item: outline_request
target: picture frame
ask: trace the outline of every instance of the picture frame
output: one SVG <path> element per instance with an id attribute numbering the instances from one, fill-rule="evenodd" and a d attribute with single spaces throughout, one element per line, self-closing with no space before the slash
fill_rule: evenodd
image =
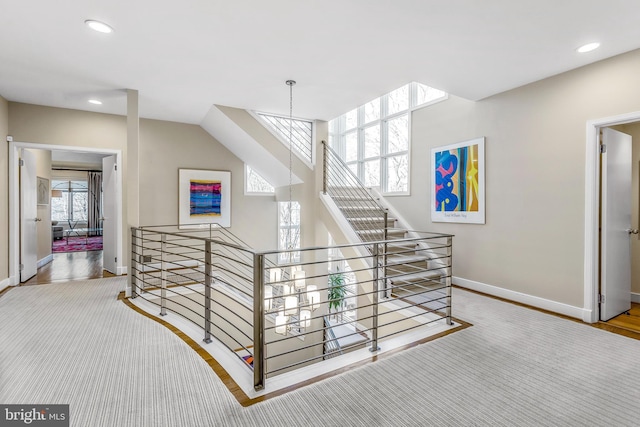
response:
<path id="1" fill-rule="evenodd" d="M 179 194 L 178 199 L 179 228 L 190 228 L 207 227 L 211 224 L 216 224 L 221 227 L 230 227 L 231 221 L 231 171 L 220 171 L 185 169 L 179 169 Z"/>
<path id="2" fill-rule="evenodd" d="M 49 205 L 50 197 L 49 183 L 49 179 L 37 176 L 37 181 L 36 187 L 37 199 L 37 205 Z"/>
<path id="3" fill-rule="evenodd" d="M 432 222 L 441 222 L 462 223 L 485 224 L 485 137 L 480 137 L 474 139 L 431 149 L 431 216 Z"/>

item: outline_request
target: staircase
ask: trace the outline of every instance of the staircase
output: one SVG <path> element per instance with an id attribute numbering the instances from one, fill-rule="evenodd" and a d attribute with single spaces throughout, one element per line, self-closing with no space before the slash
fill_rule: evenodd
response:
<path id="1" fill-rule="evenodd" d="M 407 228 L 398 227 L 398 221 L 394 218 L 388 216 L 387 211 L 377 204 L 372 205 L 373 198 L 368 191 L 364 194 L 355 194 L 353 189 L 342 187 L 329 187 L 328 192 L 362 242 L 380 242 L 385 241 L 381 266 L 384 271 L 388 291 L 387 296 L 398 298 L 404 298 L 422 296 L 432 299 L 434 290 L 442 287 L 441 279 L 442 273 L 440 269 L 430 265 L 431 258 L 429 248 L 405 241 L 393 242 L 410 237 Z"/>

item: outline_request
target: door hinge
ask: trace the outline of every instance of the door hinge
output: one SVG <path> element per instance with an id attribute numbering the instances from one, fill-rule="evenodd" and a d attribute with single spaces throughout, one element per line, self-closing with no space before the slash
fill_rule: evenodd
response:
<path id="1" fill-rule="evenodd" d="M 605 302 L 605 296 L 603 294 L 599 294 L 598 297 L 598 303 L 602 304 L 603 303 Z"/>
<path id="2" fill-rule="evenodd" d="M 23 271 L 24 269 L 24 264 L 19 264 L 19 271 Z"/>
<path id="3" fill-rule="evenodd" d="M 24 166 L 24 161 L 23 159 L 19 159 L 19 166 Z"/>
<path id="4" fill-rule="evenodd" d="M 117 165 L 114 164 L 114 170 L 117 171 Z"/>
<path id="5" fill-rule="evenodd" d="M 606 146 L 605 144 L 601 144 L 600 147 L 600 152 L 601 154 L 606 153 L 607 149 L 606 151 Z"/>
<path id="6" fill-rule="evenodd" d="M 115 262 L 117 263 L 117 259 L 118 260 L 116 256 L 115 258 Z"/>

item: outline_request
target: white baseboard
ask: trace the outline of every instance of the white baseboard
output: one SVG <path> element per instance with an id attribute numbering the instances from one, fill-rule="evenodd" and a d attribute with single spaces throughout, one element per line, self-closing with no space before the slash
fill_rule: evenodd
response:
<path id="1" fill-rule="evenodd" d="M 452 279 L 453 283 L 461 287 L 491 295 L 545 310 L 586 321 L 590 314 L 589 310 L 542 298 L 478 282 L 454 276 Z"/>
<path id="2" fill-rule="evenodd" d="M 632 291 L 631 296 L 631 302 L 638 303 L 640 303 L 640 293 L 633 293 Z"/>
<path id="3" fill-rule="evenodd" d="M 37 262 L 37 268 L 39 268 L 53 261 L 53 254 L 49 254 L 49 255 L 43 258 Z"/>
<path id="4" fill-rule="evenodd" d="M 126 275 L 127 273 L 127 266 L 123 266 L 121 267 L 117 267 L 116 272 L 117 270 L 116 275 L 120 276 L 121 275 Z"/>
<path id="5" fill-rule="evenodd" d="M 11 285 L 11 281 L 10 278 L 7 278 L 0 281 L 0 292 Z"/>

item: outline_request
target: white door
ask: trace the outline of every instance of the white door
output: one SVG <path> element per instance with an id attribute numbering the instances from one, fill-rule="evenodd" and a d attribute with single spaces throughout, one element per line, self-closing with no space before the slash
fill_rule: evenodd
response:
<path id="1" fill-rule="evenodd" d="M 601 289 L 602 301 L 600 307 L 600 319 L 605 321 L 631 309 L 631 265 L 630 242 L 631 216 L 632 142 L 631 136 L 605 127 L 602 142 L 605 147 L 602 157 L 601 237 Z"/>
<path id="2" fill-rule="evenodd" d="M 103 230 L 103 268 L 113 274 L 117 274 L 117 227 L 116 196 L 117 182 L 116 155 L 103 157 L 103 220 L 102 224 Z"/>
<path id="3" fill-rule="evenodd" d="M 37 273 L 37 221 L 41 220 L 37 216 L 37 190 L 36 167 L 35 155 L 27 149 L 23 149 L 21 156 L 20 179 L 20 260 L 21 267 L 20 272 L 20 282 L 25 282 Z"/>

